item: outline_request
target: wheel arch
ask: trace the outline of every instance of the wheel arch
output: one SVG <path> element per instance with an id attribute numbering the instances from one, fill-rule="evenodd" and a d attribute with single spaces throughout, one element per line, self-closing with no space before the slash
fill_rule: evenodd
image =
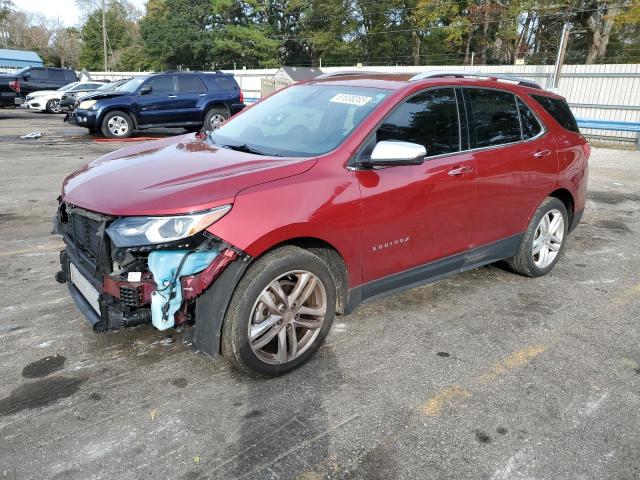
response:
<path id="1" fill-rule="evenodd" d="M 231 115 L 231 111 L 229 107 L 223 102 L 218 100 L 212 100 L 207 103 L 204 108 L 202 114 L 202 120 L 204 123 L 204 120 L 209 110 L 213 108 L 222 108 L 226 110 L 228 113 L 230 117 Z"/>
<path id="2" fill-rule="evenodd" d="M 569 226 L 572 225 L 575 212 L 575 200 L 572 194 L 568 189 L 564 188 L 559 188 L 550 193 L 549 197 L 557 198 L 559 200 L 564 204 L 568 214 L 569 218 Z"/>
<path id="3" fill-rule="evenodd" d="M 134 125 L 134 129 L 138 129 L 138 121 L 136 116 L 131 107 L 127 105 L 110 105 L 103 108 L 98 115 L 96 121 L 98 129 L 101 128 L 103 119 L 109 113 L 115 111 L 120 111 L 127 114 L 131 119 Z"/>
<path id="4" fill-rule="evenodd" d="M 260 254 L 257 258 L 261 257 L 267 253 L 282 247 L 290 245 L 298 247 L 308 251 L 321 258 L 328 267 L 332 274 L 336 288 L 336 312 L 340 314 L 344 314 L 347 304 L 349 291 L 349 273 L 345 262 L 342 256 L 335 247 L 325 240 L 316 237 L 304 236 L 287 239 L 274 245 Z"/>
<path id="5" fill-rule="evenodd" d="M 222 329 L 229 305 L 238 285 L 244 276 L 249 266 L 266 254 L 282 247 L 292 245 L 306 250 L 321 258 L 328 267 L 333 277 L 336 288 L 336 313 L 343 314 L 350 312 L 349 295 L 349 278 L 346 264 L 337 249 L 332 245 L 324 240 L 314 237 L 294 237 L 273 245 L 256 256 L 245 256 L 230 264 L 196 301 L 196 320 L 192 340 L 195 349 L 206 356 L 214 358 L 220 355 Z"/>

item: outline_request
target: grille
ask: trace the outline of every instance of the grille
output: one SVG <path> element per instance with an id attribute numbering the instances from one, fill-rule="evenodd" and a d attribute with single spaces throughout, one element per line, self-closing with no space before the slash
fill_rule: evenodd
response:
<path id="1" fill-rule="evenodd" d="M 77 249 L 81 250 L 95 265 L 98 257 L 98 251 L 101 242 L 100 229 L 102 222 L 84 216 L 76 212 L 72 211 L 68 216 L 67 233 L 69 239 Z"/>

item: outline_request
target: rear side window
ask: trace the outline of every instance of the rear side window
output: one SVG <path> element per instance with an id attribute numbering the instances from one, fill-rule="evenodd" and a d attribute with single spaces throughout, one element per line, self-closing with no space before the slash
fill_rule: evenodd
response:
<path id="1" fill-rule="evenodd" d="M 539 122 L 533 113 L 523 101 L 519 97 L 517 100 L 518 109 L 520 113 L 521 122 L 522 126 L 522 138 L 525 140 L 532 138 L 538 135 L 542 130 L 542 128 Z"/>
<path id="2" fill-rule="evenodd" d="M 207 91 L 206 87 L 200 79 L 200 78 L 195 75 L 178 75 L 178 88 L 179 92 L 192 92 L 203 93 Z"/>
<path id="3" fill-rule="evenodd" d="M 531 95 L 562 127 L 572 132 L 579 133 L 579 129 L 576 121 L 567 103 L 562 99 L 554 98 L 541 95 Z"/>
<path id="4" fill-rule="evenodd" d="M 468 88 L 467 92 L 470 104 L 472 118 L 471 137 L 474 148 L 479 148 L 517 142 L 521 140 L 520 120 L 515 95 L 511 93 L 497 90 L 480 89 Z"/>
<path id="5" fill-rule="evenodd" d="M 62 82 L 66 81 L 64 71 L 58 70 L 49 70 L 49 78 L 54 81 L 58 82 Z"/>
<path id="6" fill-rule="evenodd" d="M 152 86 L 152 93 L 159 93 L 161 94 L 166 93 L 170 93 L 174 92 L 174 75 L 162 75 L 164 76 L 155 77 L 150 80 L 146 85 Z"/>
<path id="7" fill-rule="evenodd" d="M 424 145 L 428 156 L 433 156 L 460 151 L 460 133 L 457 104 L 454 89 L 436 89 L 421 93 L 404 102 L 386 119 L 377 132 L 377 141 L 390 140 L 399 140 Z"/>
<path id="8" fill-rule="evenodd" d="M 221 90 L 233 90 L 238 88 L 236 83 L 234 79 L 230 77 L 226 76 L 216 77 L 214 83 L 217 88 Z"/>

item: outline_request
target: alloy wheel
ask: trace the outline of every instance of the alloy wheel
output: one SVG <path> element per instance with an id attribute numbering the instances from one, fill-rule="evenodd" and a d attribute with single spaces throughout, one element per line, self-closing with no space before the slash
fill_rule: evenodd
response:
<path id="1" fill-rule="evenodd" d="M 50 108 L 53 113 L 60 113 L 61 109 L 60 110 L 60 105 L 58 100 L 51 100 L 50 105 L 49 103 Z"/>
<path id="2" fill-rule="evenodd" d="M 216 114 L 211 117 L 210 121 L 210 125 L 213 130 L 214 130 L 221 126 L 226 120 L 224 116 L 220 114 Z"/>
<path id="3" fill-rule="evenodd" d="M 561 212 L 556 209 L 552 209 L 543 216 L 538 225 L 535 232 L 532 247 L 533 261 L 538 268 L 544 269 L 551 265 L 557 256 L 561 248 L 564 237 L 564 218 Z"/>
<path id="4" fill-rule="evenodd" d="M 126 119 L 120 116 L 113 116 L 108 120 L 107 127 L 110 132 L 115 136 L 122 136 L 127 134 L 129 129 L 129 125 Z"/>
<path id="5" fill-rule="evenodd" d="M 324 325 L 327 308 L 327 297 L 324 285 L 317 276 L 308 271 L 298 270 L 286 273 L 269 283 L 262 291 L 253 306 L 248 328 L 249 341 L 252 350 L 259 359 L 270 364 L 284 364 L 293 361 L 305 352 L 314 343 Z"/>

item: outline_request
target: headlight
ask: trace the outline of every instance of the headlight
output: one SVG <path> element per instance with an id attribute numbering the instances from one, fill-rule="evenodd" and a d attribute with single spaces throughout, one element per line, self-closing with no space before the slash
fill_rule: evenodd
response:
<path id="1" fill-rule="evenodd" d="M 88 109 L 92 107 L 97 101 L 98 100 L 86 100 L 81 102 L 78 108 L 83 109 Z"/>
<path id="2" fill-rule="evenodd" d="M 208 211 L 194 214 L 160 217 L 125 217 L 117 220 L 108 227 L 106 232 L 117 247 L 128 247 L 171 242 L 189 237 L 203 230 L 221 218 L 231 209 L 232 205 L 225 205 Z"/>

